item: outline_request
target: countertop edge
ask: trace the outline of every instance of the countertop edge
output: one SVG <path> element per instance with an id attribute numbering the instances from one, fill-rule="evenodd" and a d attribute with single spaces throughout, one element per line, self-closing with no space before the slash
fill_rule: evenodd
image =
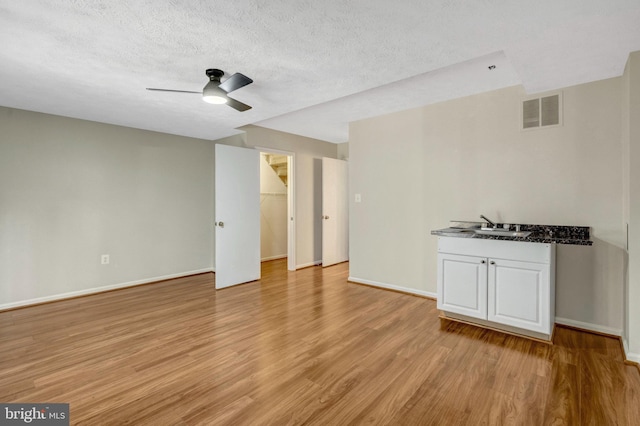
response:
<path id="1" fill-rule="evenodd" d="M 441 230 L 432 230 L 431 235 L 450 238 L 469 238 L 489 240 L 496 240 L 520 242 L 528 242 L 546 244 L 582 245 L 583 246 L 592 246 L 594 242 L 589 239 L 580 239 L 560 238 L 548 237 L 544 238 L 532 236 L 524 237 L 497 236 L 493 235 L 488 235 L 465 233 L 460 233 L 458 236 L 452 233 L 438 232 Z"/>

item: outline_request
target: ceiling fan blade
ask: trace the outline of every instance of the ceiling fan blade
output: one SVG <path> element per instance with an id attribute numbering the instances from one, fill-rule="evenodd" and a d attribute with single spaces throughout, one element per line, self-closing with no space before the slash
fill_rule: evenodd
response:
<path id="1" fill-rule="evenodd" d="M 184 93 L 189 93 L 202 94 L 202 92 L 200 91 L 192 91 L 176 90 L 168 89 L 150 88 L 146 88 L 146 90 L 153 91 L 171 92 Z"/>
<path id="2" fill-rule="evenodd" d="M 218 87 L 222 89 L 226 92 L 229 93 L 245 86 L 253 82 L 252 79 L 240 73 L 235 73 L 230 77 L 219 85 Z"/>
<path id="3" fill-rule="evenodd" d="M 227 97 L 228 101 L 227 100 L 227 105 L 241 112 L 244 111 L 251 109 L 252 107 L 248 105 L 231 98 Z"/>

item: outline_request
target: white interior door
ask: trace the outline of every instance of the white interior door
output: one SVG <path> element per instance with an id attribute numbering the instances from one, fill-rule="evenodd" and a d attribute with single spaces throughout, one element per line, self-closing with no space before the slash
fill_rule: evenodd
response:
<path id="1" fill-rule="evenodd" d="M 322 207 L 323 211 L 322 222 L 322 266 L 328 266 L 348 260 L 348 165 L 346 161 L 328 158 L 323 158 L 322 163 Z"/>
<path id="2" fill-rule="evenodd" d="M 296 253 L 295 210 L 295 155 L 289 155 L 288 168 L 288 197 L 287 195 L 288 203 L 287 213 L 288 215 L 288 270 L 295 271 L 297 266 L 296 259 Z"/>
<path id="3" fill-rule="evenodd" d="M 217 289 L 260 279 L 260 190 L 259 151 L 255 150 L 215 144 L 215 220 L 216 224 L 215 239 L 215 283 Z"/>

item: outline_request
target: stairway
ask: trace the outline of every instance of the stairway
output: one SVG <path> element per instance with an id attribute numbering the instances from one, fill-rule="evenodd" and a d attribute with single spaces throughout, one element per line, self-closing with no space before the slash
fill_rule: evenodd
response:
<path id="1" fill-rule="evenodd" d="M 288 186 L 288 167 L 287 169 L 288 158 L 286 155 L 270 154 L 264 154 L 265 158 L 267 162 L 284 184 L 286 186 Z"/>

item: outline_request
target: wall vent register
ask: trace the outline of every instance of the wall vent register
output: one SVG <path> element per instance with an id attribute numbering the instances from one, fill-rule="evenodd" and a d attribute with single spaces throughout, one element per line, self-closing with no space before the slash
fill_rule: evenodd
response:
<path id="1" fill-rule="evenodd" d="M 552 95 L 525 100 L 522 102 L 521 115 L 521 119 L 522 129 L 531 129 L 552 126 L 557 126 L 562 124 L 562 97 L 560 92 Z"/>

